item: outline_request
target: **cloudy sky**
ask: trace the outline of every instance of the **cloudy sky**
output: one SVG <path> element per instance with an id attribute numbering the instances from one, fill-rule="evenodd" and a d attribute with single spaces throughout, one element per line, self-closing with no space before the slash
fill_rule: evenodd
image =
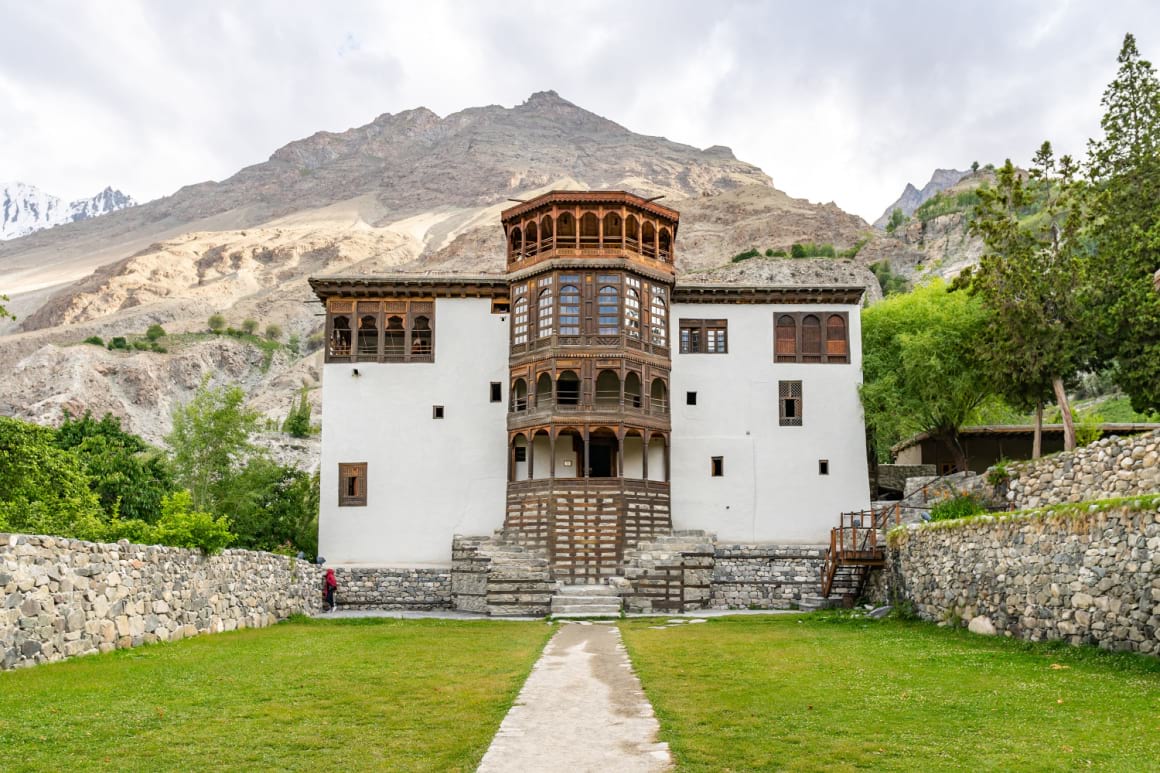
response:
<path id="1" fill-rule="evenodd" d="M 534 91 L 554 89 L 564 98 L 632 129 L 701 147 L 727 144 L 739 158 L 758 164 L 790 195 L 831 202 L 872 220 L 910 181 L 922 186 L 934 168 L 1013 160 L 1025 163 L 1042 139 L 1051 139 L 1059 152 L 1083 153 L 1086 138 L 1098 132 L 1100 94 L 1116 69 L 1115 59 L 1125 31 L 1136 34 L 1144 58 L 1160 61 L 1160 4 L 1151 0 L 1064 2 L 707 2 L 439 2 L 358 2 L 123 0 L 114 3 L 0 0 L 0 181 L 20 180 L 67 198 L 85 197 L 110 184 L 146 201 L 193 182 L 224 178 L 296 137 L 364 124 L 380 114 L 425 105 L 442 116 L 473 105 L 517 105 Z"/>

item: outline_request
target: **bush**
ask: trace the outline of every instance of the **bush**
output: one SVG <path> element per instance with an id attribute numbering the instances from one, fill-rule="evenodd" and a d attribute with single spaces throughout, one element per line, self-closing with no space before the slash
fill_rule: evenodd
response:
<path id="1" fill-rule="evenodd" d="M 151 343 L 166 335 L 164 328 L 159 324 L 154 323 L 148 327 L 145 336 Z"/>
<path id="2" fill-rule="evenodd" d="M 216 313 L 209 317 L 207 323 L 210 331 L 214 333 L 221 333 L 226 325 L 226 321 L 223 315 Z"/>
<path id="3" fill-rule="evenodd" d="M 307 391 L 304 387 L 300 393 L 300 397 L 297 405 L 292 405 L 290 410 L 282 425 L 282 431 L 295 438 L 307 438 L 311 432 L 310 418 L 311 414 L 311 407 L 307 399 Z"/>
<path id="4" fill-rule="evenodd" d="M 84 339 L 83 343 L 88 344 L 104 347 L 105 343 L 101 337 L 94 335 Z"/>
<path id="5" fill-rule="evenodd" d="M 322 348 L 324 343 L 325 337 L 322 331 L 311 334 L 306 340 L 306 354 Z"/>
<path id="6" fill-rule="evenodd" d="M 162 515 L 154 529 L 157 543 L 178 547 L 199 548 L 208 555 L 219 552 L 230 544 L 234 538 L 224 517 L 214 518 L 211 513 L 194 510 L 190 493 L 184 490 L 176 492 L 162 500 Z"/>
<path id="7" fill-rule="evenodd" d="M 791 248 L 790 255 L 793 258 L 826 257 L 832 258 L 836 256 L 835 250 L 832 244 L 827 243 L 823 244 L 808 243 L 794 243 Z"/>
<path id="8" fill-rule="evenodd" d="M 243 331 L 232 327 L 229 327 L 223 332 L 227 335 L 232 337 L 239 338 L 244 335 Z"/>
<path id="9" fill-rule="evenodd" d="M 150 347 L 151 351 L 158 353 L 168 353 L 168 348 L 155 342 Z"/>
<path id="10" fill-rule="evenodd" d="M 878 280 L 884 296 L 907 292 L 909 288 L 909 283 L 903 276 L 893 273 L 888 261 L 883 260 L 870 264 L 869 268 Z"/>
<path id="11" fill-rule="evenodd" d="M 788 257 L 787 251 L 783 249 L 778 249 L 776 250 L 772 250 L 767 253 L 770 257 L 779 257 L 783 258 Z"/>
<path id="12" fill-rule="evenodd" d="M 142 351 L 146 351 L 151 349 L 151 344 L 146 341 L 135 341 L 132 345 L 133 349 Z"/>
<path id="13" fill-rule="evenodd" d="M 893 208 L 890 218 L 885 227 L 887 233 L 893 234 L 899 226 L 904 224 L 907 220 L 907 217 L 905 216 L 900 208 Z"/>
<path id="14" fill-rule="evenodd" d="M 985 513 L 986 509 L 982 505 L 974 496 L 967 494 L 960 494 L 941 501 L 934 505 L 930 512 L 930 521 L 936 521 L 951 520 Z"/>
<path id="15" fill-rule="evenodd" d="M 1078 412 L 1074 417 L 1077 447 L 1089 445 L 1102 437 L 1102 426 L 1104 419 L 1100 413 L 1094 410 Z"/>
<path id="16" fill-rule="evenodd" d="M 107 347 L 110 350 L 114 350 L 118 349 L 125 350 L 131 349 L 125 337 L 119 336 L 114 337 L 108 342 Z"/>
<path id="17" fill-rule="evenodd" d="M 241 328 L 245 334 L 253 335 L 258 328 L 258 322 L 252 318 L 248 318 L 242 321 Z"/>
<path id="18" fill-rule="evenodd" d="M 986 482 L 993 487 L 997 487 L 1009 482 L 1011 477 L 1009 468 L 1010 460 L 1001 457 L 986 473 Z"/>
<path id="19" fill-rule="evenodd" d="M 265 336 L 268 340 L 275 341 L 281 339 L 283 332 L 282 328 L 278 325 L 272 323 L 267 325 L 265 332 Z"/>
<path id="20" fill-rule="evenodd" d="M 754 258 L 759 256 L 760 252 L 755 248 L 751 248 L 732 257 L 731 262 L 735 263 Z"/>
<path id="21" fill-rule="evenodd" d="M 290 351 L 295 354 L 300 353 L 301 340 L 298 335 L 291 335 L 287 342 L 287 346 Z"/>

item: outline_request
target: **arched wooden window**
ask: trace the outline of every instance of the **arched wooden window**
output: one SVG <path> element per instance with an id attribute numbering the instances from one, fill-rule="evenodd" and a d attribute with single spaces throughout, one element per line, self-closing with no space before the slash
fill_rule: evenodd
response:
<path id="1" fill-rule="evenodd" d="M 541 373 L 536 382 L 536 407 L 550 407 L 552 403 L 552 381 L 551 376 L 547 373 Z"/>
<path id="2" fill-rule="evenodd" d="M 619 321 L 620 317 L 619 304 L 619 293 L 618 288 L 611 286 L 603 286 L 598 293 L 598 334 L 603 335 L 616 335 L 619 331 Z"/>
<path id="3" fill-rule="evenodd" d="M 432 334 L 429 317 L 424 316 L 415 316 L 412 328 L 412 355 L 428 355 L 432 353 Z"/>
<path id="4" fill-rule="evenodd" d="M 625 401 L 625 407 L 640 408 L 642 405 L 642 393 L 640 376 L 635 372 L 629 371 L 624 381 Z"/>
<path id="5" fill-rule="evenodd" d="M 537 253 L 539 244 L 538 239 L 538 231 L 536 221 L 530 221 L 525 228 L 525 246 L 524 253 L 531 257 Z"/>
<path id="6" fill-rule="evenodd" d="M 813 362 L 820 361 L 822 352 L 821 337 L 821 325 L 818 317 L 811 314 L 802 318 L 801 345 L 803 362 Z"/>
<path id="7" fill-rule="evenodd" d="M 387 318 L 384 333 L 384 354 L 386 358 L 395 360 L 402 359 L 405 354 L 405 334 L 403 317 L 392 315 Z"/>
<path id="8" fill-rule="evenodd" d="M 597 246 L 599 242 L 599 220 L 596 214 L 592 212 L 585 212 L 580 219 L 580 241 L 582 246 Z"/>
<path id="9" fill-rule="evenodd" d="M 794 318 L 789 315 L 781 315 L 776 322 L 775 360 L 781 362 L 792 362 L 797 360 L 796 324 Z"/>
<path id="10" fill-rule="evenodd" d="M 352 335 L 349 316 L 333 316 L 332 329 L 332 335 L 330 343 L 330 355 L 337 357 L 348 357 L 351 353 Z"/>
<path id="11" fill-rule="evenodd" d="M 547 249 L 552 246 L 553 232 L 553 220 L 550 215 L 546 215 L 541 221 L 540 231 L 541 245 L 541 249 Z"/>
<path id="12" fill-rule="evenodd" d="M 520 227 L 514 227 L 510 233 L 510 248 L 509 252 L 511 257 L 517 260 L 522 256 L 522 233 Z"/>
<path id="13" fill-rule="evenodd" d="M 616 408 L 620 401 L 620 379 L 616 372 L 611 370 L 604 370 L 598 374 L 595 386 L 595 406 L 603 408 Z"/>
<path id="14" fill-rule="evenodd" d="M 627 335 L 637 339 L 641 338 L 641 307 L 639 290 L 631 286 L 626 289 L 624 314 L 625 322 L 625 330 Z M 630 277 L 625 280 L 630 285 L 634 283 L 640 284 L 637 280 Z"/>
<path id="15" fill-rule="evenodd" d="M 580 289 L 575 285 L 568 284 L 560 287 L 559 333 L 563 336 L 578 336 L 580 332 Z"/>
<path id="16" fill-rule="evenodd" d="M 637 218 L 630 214 L 625 221 L 625 234 L 626 242 L 629 248 L 638 251 L 640 246 L 639 227 Z"/>
<path id="17" fill-rule="evenodd" d="M 826 353 L 828 358 L 839 358 L 848 357 L 848 343 L 845 320 L 841 315 L 833 314 L 828 317 L 826 325 Z"/>
<path id="18" fill-rule="evenodd" d="M 671 256 L 671 236 L 670 231 L 666 228 L 661 228 L 659 234 L 659 252 L 658 257 L 662 260 L 669 261 Z"/>
<path id="19" fill-rule="evenodd" d="M 378 334 L 375 315 L 366 315 L 359 318 L 358 333 L 358 354 L 361 356 L 373 356 L 377 355 L 378 347 Z"/>
<path id="20" fill-rule="evenodd" d="M 653 379 L 650 391 L 650 413 L 661 415 L 668 413 L 668 390 L 664 380 L 660 378 Z"/>
<path id="21" fill-rule="evenodd" d="M 650 307 L 650 339 L 652 344 L 663 346 L 667 345 L 667 311 L 665 301 L 661 294 L 664 290 L 654 285 L 651 289 L 652 295 Z"/>
<path id="22" fill-rule="evenodd" d="M 528 340 L 528 303 L 526 297 L 519 297 L 516 301 L 513 310 L 513 344 L 526 344 Z"/>
<path id="23" fill-rule="evenodd" d="M 580 381 L 576 373 L 569 371 L 564 371 L 558 376 L 556 389 L 557 405 L 563 406 L 568 405 L 574 406 L 579 404 L 580 398 Z"/>
<path id="24" fill-rule="evenodd" d="M 568 243 L 564 246 L 571 246 L 576 234 L 574 217 L 569 213 L 565 212 L 558 215 L 557 224 L 557 236 Z"/>
<path id="25" fill-rule="evenodd" d="M 618 213 L 610 212 L 605 215 L 604 220 L 603 236 L 606 243 L 611 242 L 619 242 L 622 235 L 622 222 Z"/>
<path id="26" fill-rule="evenodd" d="M 541 338 L 547 337 L 552 335 L 554 331 L 554 295 L 550 286 L 541 290 L 538 297 L 537 319 L 538 325 L 538 337 Z"/>
<path id="27" fill-rule="evenodd" d="M 656 258 L 656 230 L 654 224 L 650 221 L 646 220 L 642 222 L 641 253 L 648 257 Z"/>
<path id="28" fill-rule="evenodd" d="M 513 384 L 511 391 L 511 411 L 525 411 L 528 407 L 528 389 L 527 382 L 522 378 L 517 378 Z"/>

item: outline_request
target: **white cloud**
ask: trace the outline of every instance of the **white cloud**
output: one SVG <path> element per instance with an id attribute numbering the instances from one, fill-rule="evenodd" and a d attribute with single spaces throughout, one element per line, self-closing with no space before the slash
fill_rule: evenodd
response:
<path id="1" fill-rule="evenodd" d="M 1042 139 L 1052 139 L 1061 152 L 1083 153 L 1085 138 L 1098 131 L 1099 95 L 1112 73 L 1123 32 L 1135 31 L 1145 56 L 1160 60 L 1160 7 L 1146 1 L 1045 6 L 1035 2 L 944 4 L 834 2 L 823 4 L 744 2 L 613 3 L 351 2 L 330 6 L 262 0 L 249 2 L 76 4 L 50 0 L 7 7 L 0 33 L 0 178 L 27 181 L 64 197 L 81 197 L 111 183 L 142 199 L 166 194 L 187 183 L 223 178 L 299 136 L 362 125 L 377 115 L 424 105 L 443 115 L 481 104 L 517 104 L 534 91 L 552 88 L 573 102 L 638 131 L 702 147 L 721 143 L 762 168 L 789 194 L 838 204 L 872 220 L 909 180 L 921 185 L 934 168 L 1013 158 L 1025 162 Z"/>

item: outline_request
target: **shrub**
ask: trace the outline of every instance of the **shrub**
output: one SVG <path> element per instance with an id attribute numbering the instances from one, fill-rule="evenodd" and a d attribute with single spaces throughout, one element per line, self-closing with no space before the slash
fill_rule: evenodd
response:
<path id="1" fill-rule="evenodd" d="M 151 343 L 166 335 L 164 328 L 159 324 L 154 323 L 148 327 L 145 336 Z"/>
<path id="2" fill-rule="evenodd" d="M 986 473 L 986 482 L 993 487 L 997 487 L 1009 482 L 1011 477 L 1009 468 L 1010 460 L 1006 459 L 999 459 Z"/>
<path id="3" fill-rule="evenodd" d="M 283 332 L 282 328 L 276 324 L 272 323 L 267 325 L 265 332 L 265 336 L 268 340 L 275 341 L 281 339 Z"/>
<path id="4" fill-rule="evenodd" d="M 216 313 L 209 317 L 207 323 L 210 331 L 214 333 L 221 333 L 226 325 L 226 321 L 223 315 Z"/>
<path id="5" fill-rule="evenodd" d="M 731 262 L 735 263 L 754 258 L 760 255 L 759 251 L 755 248 L 751 248 L 732 257 Z"/>
<path id="6" fill-rule="evenodd" d="M 142 351 L 146 351 L 151 349 L 151 344 L 146 341 L 139 341 L 141 340 L 133 342 L 132 347 L 133 349 Z"/>
<path id="7" fill-rule="evenodd" d="M 1104 419 L 1096 410 L 1078 412 L 1075 417 L 1076 446 L 1086 446 L 1099 439 L 1102 435 L 1102 426 Z"/>
<path id="8" fill-rule="evenodd" d="M 149 347 L 153 352 L 160 353 L 168 353 L 168 348 L 155 342 Z"/>
<path id="9" fill-rule="evenodd" d="M 258 322 L 252 318 L 246 318 L 241 324 L 241 328 L 244 333 L 251 335 L 255 333 L 258 328 Z"/>
<path id="10" fill-rule="evenodd" d="M 893 208 L 890 218 L 885 227 L 887 233 L 894 233 L 897 228 L 905 223 L 907 219 L 900 208 Z"/>
<path id="11" fill-rule="evenodd" d="M 300 438 L 308 437 L 311 432 L 310 418 L 311 414 L 311 407 L 307 399 L 307 391 L 304 387 L 300 393 L 299 401 L 296 405 L 292 404 L 291 408 L 282 425 L 282 431 L 293 437 Z"/>
<path id="12" fill-rule="evenodd" d="M 232 327 L 228 327 L 225 331 L 225 334 L 232 337 L 239 338 L 244 335 L 243 331 Z"/>
<path id="13" fill-rule="evenodd" d="M 776 250 L 771 250 L 766 253 L 771 257 L 779 257 L 783 258 L 788 257 L 787 251 L 783 249 L 778 249 Z"/>
<path id="14" fill-rule="evenodd" d="M 818 244 L 808 242 L 806 243 L 794 243 L 791 248 L 790 255 L 794 258 L 823 257 L 835 258 L 836 254 L 833 245 L 828 243 Z"/>
<path id="15" fill-rule="evenodd" d="M 288 349 L 293 353 L 297 354 L 300 353 L 301 341 L 300 337 L 297 335 L 291 335 L 288 340 L 287 345 Z"/>
<path id="16" fill-rule="evenodd" d="M 930 512 L 930 521 L 952 520 L 985 513 L 987 511 L 976 498 L 969 494 L 959 494 L 953 497 L 943 500 L 934 505 Z"/>
<path id="17" fill-rule="evenodd" d="M 306 339 L 306 352 L 309 353 L 322 348 L 325 338 L 324 333 L 320 331 L 312 334 Z"/>
<path id="18" fill-rule="evenodd" d="M 764 254 L 767 257 L 774 257 L 774 252 L 772 248 L 767 248 Z"/>
<path id="19" fill-rule="evenodd" d="M 83 343 L 88 344 L 104 347 L 105 343 L 101 337 L 94 335 L 84 339 Z"/>
<path id="20" fill-rule="evenodd" d="M 127 350 L 130 348 L 126 338 L 121 336 L 114 337 L 108 342 L 107 347 L 110 351 L 116 349 Z"/>
<path id="21" fill-rule="evenodd" d="M 903 276 L 893 273 L 888 261 L 883 260 L 870 264 L 869 268 L 878 280 L 884 296 L 907 292 L 909 288 L 909 283 Z"/>
<path id="22" fill-rule="evenodd" d="M 211 554 L 219 552 L 230 544 L 234 538 L 225 517 L 214 518 L 212 514 L 194 509 L 190 492 L 182 490 L 162 499 L 162 515 L 154 529 L 156 541 L 162 544 L 179 547 L 198 548 L 207 554 Z"/>

